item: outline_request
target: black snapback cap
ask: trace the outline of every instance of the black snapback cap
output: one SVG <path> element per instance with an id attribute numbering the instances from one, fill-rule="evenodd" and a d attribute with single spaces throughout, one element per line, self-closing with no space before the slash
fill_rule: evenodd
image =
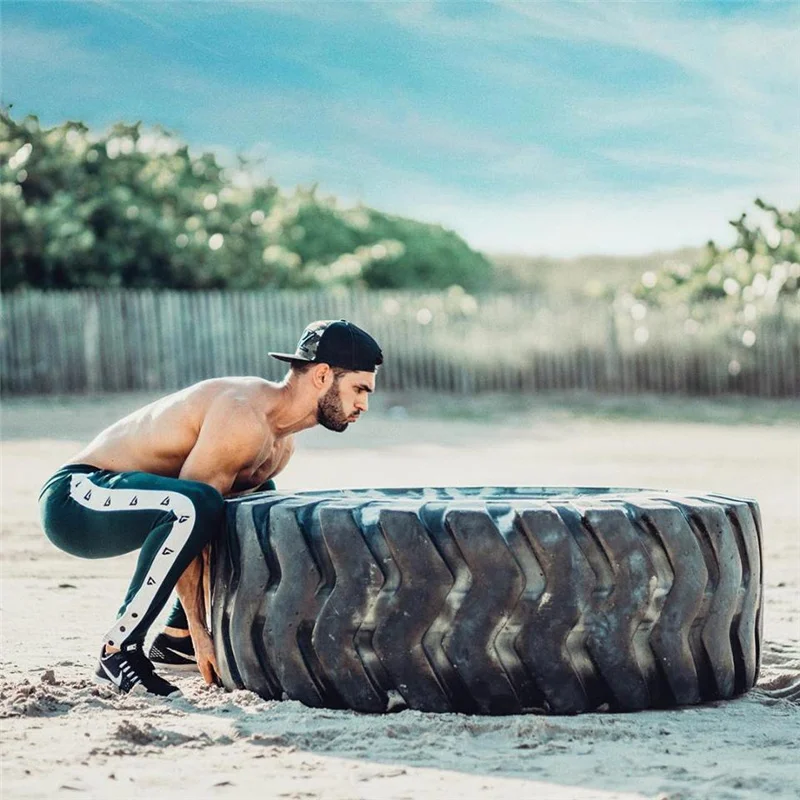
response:
<path id="1" fill-rule="evenodd" d="M 356 371 L 375 371 L 375 367 L 383 363 L 383 355 L 377 342 L 365 331 L 347 320 L 322 320 L 313 322 L 306 327 L 293 354 L 270 352 L 269 355 L 281 361 L 290 362 L 325 363 L 335 367 Z"/>

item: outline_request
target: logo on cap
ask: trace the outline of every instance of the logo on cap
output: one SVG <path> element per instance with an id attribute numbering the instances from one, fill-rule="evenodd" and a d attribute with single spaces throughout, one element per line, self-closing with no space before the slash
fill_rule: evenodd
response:
<path id="1" fill-rule="evenodd" d="M 314 361 L 316 359 L 318 347 L 324 332 L 331 323 L 331 320 L 323 320 L 312 323 L 305 329 L 297 346 L 297 354 L 310 361 Z"/>

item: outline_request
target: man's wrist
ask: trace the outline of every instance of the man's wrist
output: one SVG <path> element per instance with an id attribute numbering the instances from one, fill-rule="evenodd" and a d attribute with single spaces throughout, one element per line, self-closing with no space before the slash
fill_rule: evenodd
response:
<path id="1" fill-rule="evenodd" d="M 205 635 L 211 638 L 211 633 L 210 629 L 205 626 L 205 624 L 201 623 L 198 625 L 194 625 L 190 623 L 189 630 L 190 636 L 194 639 L 196 635 Z"/>

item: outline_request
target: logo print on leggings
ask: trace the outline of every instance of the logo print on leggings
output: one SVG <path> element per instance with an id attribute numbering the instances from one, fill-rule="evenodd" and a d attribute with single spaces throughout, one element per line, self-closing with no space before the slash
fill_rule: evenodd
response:
<path id="1" fill-rule="evenodd" d="M 189 519 L 189 515 L 183 515 L 178 519 L 178 523 L 183 523 L 187 520 Z"/>
<path id="2" fill-rule="evenodd" d="M 164 556 L 172 554 L 175 551 L 167 547 L 165 547 L 162 551 L 161 555 L 165 555 Z"/>
<path id="3" fill-rule="evenodd" d="M 161 501 L 160 505 L 164 506 L 168 506 L 170 503 L 170 497 L 168 496 L 166 497 L 165 497 L 163 501 Z"/>
<path id="4" fill-rule="evenodd" d="M 90 489 L 84 496 L 84 500 L 87 501 L 89 501 L 91 497 L 92 493 L 92 492 Z"/>
<path id="5" fill-rule="evenodd" d="M 156 583 L 155 579 L 150 576 L 149 576 L 147 580 L 147 585 L 150 586 L 155 584 Z"/>
<path id="6" fill-rule="evenodd" d="M 107 507 L 111 505 L 111 499 L 109 496 L 105 501 L 103 505 L 105 507 Z"/>
<path id="7" fill-rule="evenodd" d="M 129 505 L 132 506 L 138 505 L 138 497 L 136 496 L 134 496 Z"/>

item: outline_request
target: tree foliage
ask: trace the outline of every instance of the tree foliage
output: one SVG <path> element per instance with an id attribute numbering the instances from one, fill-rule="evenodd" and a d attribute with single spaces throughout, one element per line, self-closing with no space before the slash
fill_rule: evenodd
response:
<path id="1" fill-rule="evenodd" d="M 240 157 L 237 168 L 223 167 L 212 153 L 193 154 L 187 145 L 166 130 L 119 123 L 99 137 L 78 121 L 46 129 L 32 116 L 17 122 L 5 111 L 0 117 L 0 196 L 3 205 L 2 286 L 5 291 L 21 287 L 60 289 L 84 287 L 197 288 L 316 288 L 333 285 L 373 288 L 445 288 L 456 285 L 473 292 L 486 288 L 491 278 L 491 263 L 455 234 L 440 227 L 389 215 L 366 207 L 340 208 L 335 198 L 320 196 L 315 187 L 284 193 L 271 181 L 257 179 L 253 164 Z"/>
<path id="2" fill-rule="evenodd" d="M 678 261 L 668 261 L 659 270 L 644 272 L 633 289 L 634 295 L 645 302 L 654 305 L 684 304 L 691 307 L 711 302 L 725 302 L 736 308 L 746 308 L 752 312 L 771 309 L 781 302 L 800 299 L 800 207 L 785 212 L 758 199 L 754 202 L 761 220 L 751 221 L 746 213 L 730 223 L 737 231 L 737 240 L 731 248 L 721 249 L 713 242 L 708 243 L 701 258 L 690 264 Z"/>

